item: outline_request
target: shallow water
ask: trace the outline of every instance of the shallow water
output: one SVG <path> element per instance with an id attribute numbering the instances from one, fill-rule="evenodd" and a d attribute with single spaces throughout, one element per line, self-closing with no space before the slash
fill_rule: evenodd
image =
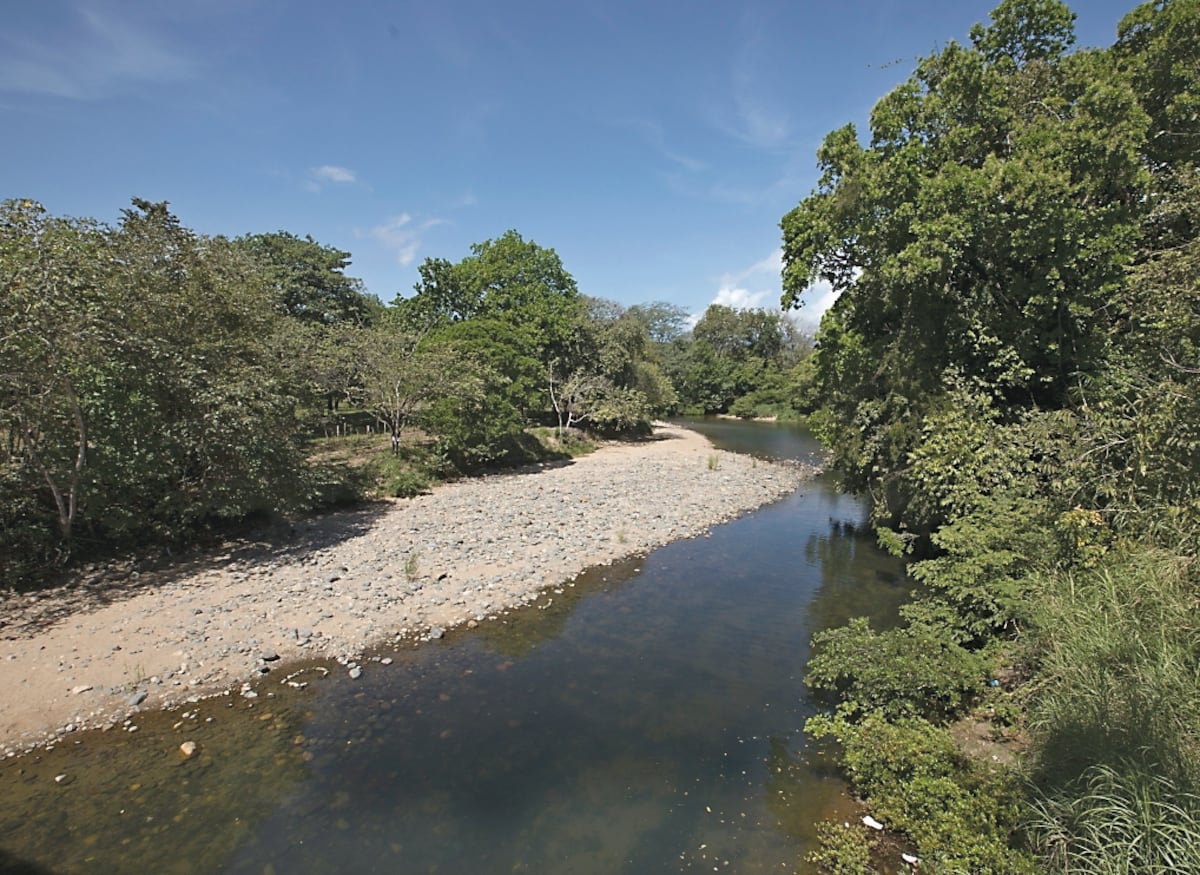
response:
<path id="1" fill-rule="evenodd" d="M 908 591 L 899 567 L 859 531 L 864 508 L 821 479 L 782 501 L 693 539 L 584 575 L 527 609 L 414 650 L 377 652 L 357 681 L 334 663 L 328 679 L 315 669 L 296 678 L 311 683 L 296 691 L 268 674 L 255 701 L 226 696 L 166 714 L 139 716 L 136 731 L 81 734 L 55 750 L 0 766 L 0 869 L 54 872 L 303 873 L 352 872 L 444 873 L 791 872 L 810 845 L 813 822 L 845 809 L 842 786 L 806 748 L 800 728 L 814 708 L 800 680 L 812 632 L 863 612 L 887 623 Z M 803 459 L 818 449 L 801 430 L 768 424 L 702 423 L 727 448 Z M 190 760 L 177 751 L 184 739 L 199 744 Z"/>

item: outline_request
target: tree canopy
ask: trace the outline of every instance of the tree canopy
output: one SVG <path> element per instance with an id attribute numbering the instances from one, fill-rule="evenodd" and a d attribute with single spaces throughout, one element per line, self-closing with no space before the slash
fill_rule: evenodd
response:
<path id="1" fill-rule="evenodd" d="M 1103 872 L 1107 860 L 1136 871 L 1191 871 L 1200 861 L 1200 756 L 1196 741 L 1200 695 L 1195 673 L 1176 668 L 1195 661 L 1200 534 L 1200 165 L 1200 0 L 1161 0 L 1139 4 L 1122 21 L 1112 48 L 1072 52 L 1074 14 L 1057 0 L 1004 0 L 965 44 L 953 43 L 918 62 L 910 78 L 876 103 L 865 138 L 849 125 L 827 135 L 817 154 L 820 184 L 783 218 L 785 306 L 796 306 L 809 284 L 824 279 L 841 293 L 817 332 L 812 385 L 815 423 L 847 485 L 871 495 L 880 543 L 910 559 L 910 572 L 923 585 L 897 628 L 875 633 L 862 620 L 818 636 L 808 682 L 843 699 L 835 715 L 813 721 L 813 734 L 836 736 L 857 789 L 916 845 L 923 866 L 968 871 L 1033 871 Z M 953 743 L 946 720 L 997 719 L 1003 709 L 1031 738 L 1020 776 L 963 760 L 931 776 L 928 762 Z M 1015 691 L 983 692 L 981 680 L 1004 674 Z M 840 859 L 833 844 L 816 855 L 824 865 Z M 928 653 L 950 671 L 929 671 Z"/>

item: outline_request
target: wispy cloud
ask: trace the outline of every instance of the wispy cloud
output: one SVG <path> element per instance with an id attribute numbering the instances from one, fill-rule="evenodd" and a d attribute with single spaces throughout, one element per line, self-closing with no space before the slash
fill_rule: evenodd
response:
<path id="1" fill-rule="evenodd" d="M 328 184 L 349 184 L 357 182 L 357 175 L 353 170 L 337 165 L 322 165 L 308 169 L 304 183 L 304 188 L 311 192 L 319 192 Z"/>
<path id="2" fill-rule="evenodd" d="M 374 240 L 392 253 L 397 263 L 404 268 L 411 265 L 415 260 L 423 240 L 424 233 L 434 227 L 448 223 L 443 219 L 433 218 L 417 221 L 410 213 L 402 213 L 366 230 L 356 230 L 356 237 Z"/>
<path id="3" fill-rule="evenodd" d="M 764 96 L 756 90 L 754 80 L 749 72 L 743 70 L 735 72 L 732 96 L 736 122 L 729 130 L 737 138 L 755 147 L 771 149 L 783 146 L 790 139 L 790 121 L 787 112 L 770 105 Z"/>
<path id="4" fill-rule="evenodd" d="M 79 100 L 104 99 L 133 86 L 176 82 L 196 77 L 198 67 L 178 46 L 146 24 L 102 12 L 93 6 L 80 5 L 71 19 L 54 32 L 18 32 L 11 29 L 0 38 L 0 91 L 42 95 Z"/>
<path id="5" fill-rule="evenodd" d="M 637 131 L 643 140 L 647 144 L 662 158 L 681 169 L 690 173 L 699 173 L 709 169 L 709 163 L 678 151 L 670 147 L 667 142 L 667 137 L 662 125 L 654 121 L 643 119 L 627 119 L 620 123 Z"/>
<path id="6" fill-rule="evenodd" d="M 770 23 L 751 8 L 744 12 L 740 29 L 740 38 L 730 61 L 728 84 L 711 110 L 716 127 L 727 135 L 752 147 L 765 150 L 777 150 L 787 146 L 792 137 L 791 114 L 770 96 L 777 84 L 763 69 L 763 57 L 770 57 Z"/>
<path id="7" fill-rule="evenodd" d="M 352 183 L 356 181 L 356 174 L 351 170 L 344 167 L 333 165 L 324 165 L 309 169 L 312 177 L 318 180 L 336 183 Z"/>

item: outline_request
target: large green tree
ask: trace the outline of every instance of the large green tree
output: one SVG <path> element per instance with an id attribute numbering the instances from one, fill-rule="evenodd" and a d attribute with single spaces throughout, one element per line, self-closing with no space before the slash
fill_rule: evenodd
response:
<path id="1" fill-rule="evenodd" d="M 123 342 L 108 301 L 108 242 L 103 228 L 92 222 L 52 217 L 35 201 L 6 201 L 0 209 L 0 414 L 6 438 L 0 449 L 0 478 L 3 552 L 15 562 L 23 552 L 35 563 L 47 560 L 55 548 L 69 553 L 80 513 L 87 496 L 92 442 L 89 402 L 105 346 Z M 41 529 L 41 520 L 53 518 L 57 539 Z"/>
<path id="2" fill-rule="evenodd" d="M 393 306 L 409 329 L 417 332 L 444 331 L 459 323 L 487 321 L 501 327 L 505 343 L 513 348 L 507 356 L 488 355 L 497 365 L 506 357 L 514 369 L 501 372 L 511 381 L 506 394 L 524 417 L 549 409 L 544 376 L 555 366 L 573 371 L 585 350 L 581 348 L 581 326 L 586 318 L 585 306 L 574 281 L 553 249 L 545 248 L 511 230 L 500 237 L 472 245 L 470 254 L 455 264 L 442 259 L 427 259 L 422 265 L 414 296 L 396 301 Z M 525 364 L 536 360 L 541 377 L 535 386 L 529 382 Z"/>
<path id="3" fill-rule="evenodd" d="M 361 280 L 347 275 L 345 271 L 350 263 L 350 253 L 318 243 L 310 235 L 302 238 L 283 230 L 271 233 L 246 235 L 236 240 L 236 245 L 250 255 L 260 266 L 262 279 L 274 294 L 276 307 L 281 313 L 304 322 L 328 325 L 343 322 L 365 324 L 378 311 L 379 302 L 365 293 Z"/>
<path id="4" fill-rule="evenodd" d="M 201 237 L 183 227 L 164 204 L 135 200 L 115 228 L 84 220 L 53 218 L 31 201 L 7 202 L 0 216 L 0 392 L 5 437 L 0 480 L 5 560 L 33 565 L 68 554 L 76 541 L 123 543 L 133 538 L 177 538 L 213 521 L 235 519 L 284 505 L 296 494 L 302 466 L 296 445 L 295 399 L 270 352 L 278 319 L 270 287 L 256 262 L 227 240 Z"/>
<path id="5" fill-rule="evenodd" d="M 908 472 L 909 455 L 921 440 L 923 421 L 949 392 L 967 391 L 995 405 L 1005 418 L 1023 410 L 1060 408 L 1070 404 L 1080 380 L 1102 368 L 1108 345 L 1107 323 L 1131 255 L 1148 174 L 1142 158 L 1148 120 L 1128 80 L 1104 52 L 1063 53 L 1072 41 L 1070 12 L 1056 0 L 1007 0 L 993 12 L 991 24 L 974 28 L 970 47 L 955 43 L 920 61 L 914 75 L 875 105 L 865 146 L 851 125 L 829 134 L 817 155 L 822 172 L 818 189 L 783 219 L 785 305 L 797 305 L 801 291 L 820 278 L 842 292 L 824 321 L 817 361 L 822 406 L 822 430 L 851 486 L 872 490 L 883 516 L 899 523 L 923 485 Z M 936 520 L 908 519 L 911 526 L 925 528 Z"/>

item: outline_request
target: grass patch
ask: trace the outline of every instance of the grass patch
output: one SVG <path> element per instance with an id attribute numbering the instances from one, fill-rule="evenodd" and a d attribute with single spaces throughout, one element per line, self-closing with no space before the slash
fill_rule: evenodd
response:
<path id="1" fill-rule="evenodd" d="M 313 467 L 312 504 L 314 509 L 332 508 L 365 499 L 411 497 L 429 490 L 433 485 L 462 476 L 544 462 L 566 460 L 592 453 L 599 445 L 583 433 L 572 430 L 559 435 L 556 428 L 536 427 L 515 435 L 488 458 L 475 459 L 468 454 L 448 454 L 431 436 L 415 430 L 404 435 L 398 452 L 393 454 L 389 435 L 376 432 L 313 438 L 309 445 L 309 460 Z"/>
<path id="2" fill-rule="evenodd" d="M 560 434 L 558 428 L 541 426 L 529 430 L 528 433 L 534 437 L 540 445 L 544 456 L 543 460 L 581 457 L 594 452 L 600 445 L 585 433 L 575 429 L 567 429 Z"/>

